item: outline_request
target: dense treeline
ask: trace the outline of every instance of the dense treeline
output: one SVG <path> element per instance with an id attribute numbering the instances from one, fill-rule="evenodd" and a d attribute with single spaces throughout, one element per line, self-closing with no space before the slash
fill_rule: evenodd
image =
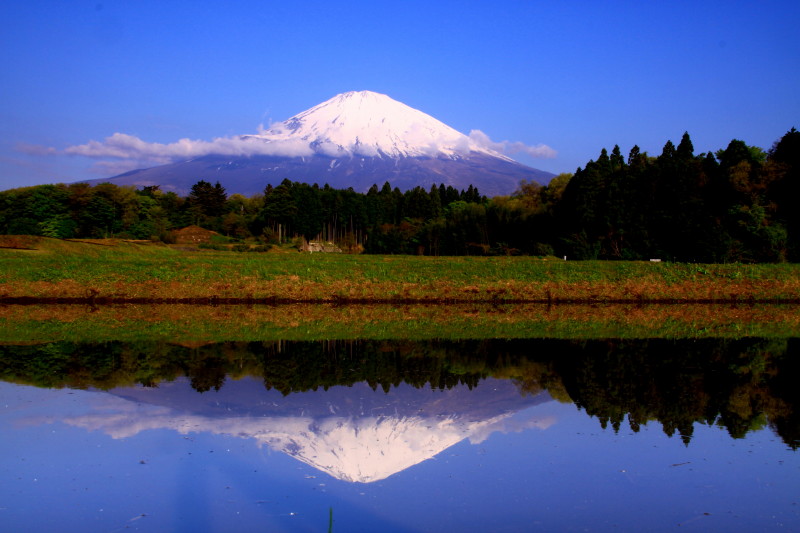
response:
<path id="1" fill-rule="evenodd" d="M 185 198 L 155 186 L 138 189 L 106 183 L 92 187 L 86 183 L 45 185 L 0 192 L 0 234 L 37 235 L 60 238 L 118 238 L 171 240 L 171 230 L 195 224 L 220 233 L 234 240 L 256 239 L 265 242 L 280 243 L 299 237 L 335 242 L 343 247 L 380 253 L 423 253 L 431 251 L 418 236 L 426 226 L 462 212 L 476 209 L 483 212 L 488 201 L 472 185 L 465 191 L 457 191 L 453 187 L 433 186 L 428 192 L 419 186 L 404 193 L 386 183 L 380 190 L 375 185 L 365 194 L 284 180 L 278 187 L 267 186 L 264 194 L 247 198 L 239 194 L 227 195 L 222 185 L 199 181 Z M 442 253 L 463 254 L 471 251 L 466 240 L 473 236 L 464 228 L 458 228 L 464 238 Z"/>
<path id="2" fill-rule="evenodd" d="M 800 260 L 800 132 L 792 128 L 767 152 L 734 139 L 723 150 L 695 155 L 690 136 L 685 133 L 677 147 L 669 140 L 658 157 L 651 157 L 634 145 L 625 159 L 617 145 L 572 174 L 560 174 L 546 186 L 523 182 L 513 196 L 488 199 L 472 187 L 462 191 L 443 185 L 401 191 L 387 184 L 372 187 L 367 194 L 286 180 L 256 196 L 227 195 L 223 186 L 199 180 L 186 198 L 152 187 L 137 189 L 105 184 L 46 185 L 0 192 L 0 233 L 40 235 L 63 238 L 116 237 L 170 241 L 172 230 L 195 224 L 218 232 L 234 240 L 280 243 L 293 239 L 332 241 L 347 250 L 380 253 L 446 255 L 525 254 L 566 256 L 577 259 L 662 259 L 693 262 L 771 262 Z"/>
<path id="3" fill-rule="evenodd" d="M 386 392 L 404 382 L 418 388 L 450 389 L 457 386 L 480 387 L 487 376 L 514 380 L 522 393 L 537 393 L 545 389 L 559 401 L 572 401 L 602 425 L 618 431 L 625 423 L 635 432 L 651 421 L 658 421 L 666 434 L 680 436 L 688 445 L 696 423 L 725 427 L 733 438 L 742 438 L 750 431 L 769 424 L 788 446 L 797 449 L 800 432 L 800 396 L 795 382 L 800 360 L 798 339 L 709 339 L 607 339 L 603 340 L 495 339 L 464 341 L 405 341 L 229 342 L 187 347 L 159 342 L 52 343 L 35 345 L 0 345 L 0 379 L 46 387 L 109 388 L 139 384 L 152 387 L 165 380 L 187 377 L 197 392 L 223 389 L 227 379 L 251 376 L 262 378 L 265 387 L 286 394 L 365 382 Z"/>
<path id="4" fill-rule="evenodd" d="M 637 259 L 655 257 L 681 261 L 724 262 L 770 262 L 800 259 L 800 175 L 800 133 L 793 128 L 766 153 L 739 140 L 732 140 L 724 150 L 696 155 L 688 134 L 684 134 L 677 147 L 668 141 L 657 158 L 649 157 L 634 146 L 625 161 L 616 145 L 610 155 L 604 149 L 598 158 L 577 171 L 565 190 L 557 211 L 557 220 L 562 232 L 563 246 L 578 258 L 608 258 Z"/>

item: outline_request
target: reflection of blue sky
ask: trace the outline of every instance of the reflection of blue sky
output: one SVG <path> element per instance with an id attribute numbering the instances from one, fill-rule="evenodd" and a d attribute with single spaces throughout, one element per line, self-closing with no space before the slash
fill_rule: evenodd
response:
<path id="1" fill-rule="evenodd" d="M 636 434 L 624 427 L 618 434 L 604 430 L 572 405 L 549 402 L 523 410 L 505 420 L 510 425 L 535 418 L 558 420 L 546 430 L 496 432 L 476 445 L 462 440 L 430 459 L 387 478 L 367 484 L 342 482 L 286 455 L 235 436 L 202 432 L 183 435 L 170 429 L 151 429 L 120 439 L 60 422 L 30 423 L 36 421 L 82 417 L 108 405 L 108 394 L 69 390 L 50 391 L 0 383 L 0 476 L 0 519 L 7 530 L 109 531 L 126 528 L 154 531 L 318 531 L 327 529 L 328 509 L 334 507 L 335 531 L 546 530 L 675 530 L 712 530 L 761 531 L 798 529 L 798 457 L 768 431 L 757 432 L 733 441 L 723 429 L 698 426 L 688 448 L 677 437 L 667 438 L 655 422 Z"/>

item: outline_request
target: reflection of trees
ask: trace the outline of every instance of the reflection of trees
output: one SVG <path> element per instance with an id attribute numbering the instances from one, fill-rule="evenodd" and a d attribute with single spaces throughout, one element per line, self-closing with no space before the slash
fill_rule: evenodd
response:
<path id="1" fill-rule="evenodd" d="M 190 349 L 189 357 L 184 361 L 184 371 L 186 376 L 190 378 L 192 388 L 201 393 L 213 389 L 218 390 L 223 386 L 227 373 L 227 359 L 224 355 L 222 349 L 223 345 L 217 344 L 213 344 L 202 349 Z"/>
<path id="2" fill-rule="evenodd" d="M 772 378 L 785 357 L 786 343 L 753 339 L 672 341 L 648 340 L 572 343 L 562 354 L 556 365 L 568 392 L 576 404 L 598 419 L 603 427 L 610 425 L 617 431 L 626 418 L 632 430 L 638 431 L 640 426 L 652 420 L 660 421 L 667 435 L 679 434 L 685 442 L 689 443 L 695 422 L 724 425 L 733 438 L 742 437 L 748 431 L 763 425 L 763 414 L 770 411 L 779 415 L 782 402 L 775 402 Z"/>
<path id="3" fill-rule="evenodd" d="M 458 385 L 476 386 L 486 375 L 481 368 L 462 368 L 452 363 L 457 349 L 452 345 L 446 346 L 431 342 L 424 343 L 403 341 L 394 342 L 364 341 L 365 342 L 283 343 L 250 346 L 262 359 L 264 380 L 267 388 L 278 390 L 284 394 L 300 391 L 366 382 L 374 389 L 380 387 L 385 391 L 404 382 L 419 388 L 427 385 L 439 389 L 448 389 Z"/>
<path id="4" fill-rule="evenodd" d="M 770 424 L 777 434 L 791 447 L 796 450 L 800 444 L 800 393 L 800 389 L 797 385 L 797 376 L 800 376 L 800 339 L 794 338 L 788 340 L 786 350 L 780 362 L 780 371 L 769 369 L 771 373 L 772 394 L 764 398 L 770 403 L 767 415 Z"/>
<path id="5" fill-rule="evenodd" d="M 475 387 L 487 376 L 514 380 L 523 394 L 547 390 L 555 399 L 574 402 L 604 426 L 618 431 L 625 422 L 634 432 L 649 422 L 658 421 L 667 435 L 679 435 L 688 445 L 696 423 L 720 425 L 735 439 L 768 424 L 794 449 L 800 437 L 800 416 L 795 408 L 800 398 L 793 381 L 800 372 L 800 339 L 773 340 L 747 339 L 655 339 L 571 341 L 544 339 L 535 340 L 407 341 L 247 342 L 185 346 L 154 342 L 128 343 L 113 342 L 78 344 L 64 342 L 36 345 L 0 346 L 0 379 L 49 387 L 110 388 L 135 384 L 157 386 L 159 382 L 188 376 L 194 388 L 201 392 L 223 387 L 226 377 L 259 376 L 267 387 L 285 394 L 364 382 L 387 391 L 400 384 L 445 389 L 460 385 Z"/>

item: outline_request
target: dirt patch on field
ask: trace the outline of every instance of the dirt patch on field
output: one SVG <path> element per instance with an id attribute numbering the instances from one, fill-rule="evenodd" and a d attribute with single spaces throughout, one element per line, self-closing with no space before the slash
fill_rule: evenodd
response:
<path id="1" fill-rule="evenodd" d="M 217 232 L 205 229 L 195 225 L 192 225 L 173 232 L 176 244 L 191 244 L 210 243 L 213 236 L 220 236 Z"/>
<path id="2" fill-rule="evenodd" d="M 0 235 L 0 248 L 27 250 L 35 250 L 38 238 L 34 236 L 22 235 Z"/>

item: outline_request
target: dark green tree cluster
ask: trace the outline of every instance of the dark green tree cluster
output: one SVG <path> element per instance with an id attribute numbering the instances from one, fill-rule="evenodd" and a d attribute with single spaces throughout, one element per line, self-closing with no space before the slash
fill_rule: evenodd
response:
<path id="1" fill-rule="evenodd" d="M 0 192 L 0 233 L 38 235 L 59 238 L 94 238 L 117 237 L 145 239 L 164 237 L 170 228 L 186 226 L 190 220 L 187 208 L 187 201 L 173 193 L 163 193 L 156 187 L 146 187 L 141 190 L 109 184 L 101 184 L 93 187 L 84 183 L 44 185 Z"/>
<path id="2" fill-rule="evenodd" d="M 403 193 L 386 182 L 381 189 L 374 184 L 365 195 L 350 188 L 344 190 L 284 180 L 278 187 L 267 186 L 263 198 L 263 206 L 249 226 L 250 234 L 281 242 L 293 236 L 335 242 L 343 248 L 365 250 L 372 253 L 437 253 L 436 242 L 431 228 L 444 219 L 455 205 L 484 205 L 488 200 L 471 186 L 465 191 L 458 191 L 450 186 L 432 186 L 430 191 L 418 186 Z"/>
<path id="3" fill-rule="evenodd" d="M 185 198 L 153 186 L 140 189 L 105 183 L 93 187 L 86 184 L 45 185 L 0 192 L 0 234 L 24 234 L 63 238 L 106 238 L 110 237 L 170 240 L 169 232 L 192 224 L 216 231 L 235 239 L 256 239 L 279 243 L 297 237 L 335 242 L 343 247 L 382 253 L 429 253 L 431 249 L 428 238 L 435 233 L 431 228 L 446 227 L 443 217 L 452 212 L 462 221 L 469 218 L 466 214 L 473 211 L 483 217 L 486 200 L 472 185 L 465 191 L 457 191 L 453 187 L 433 186 L 429 192 L 419 186 L 404 193 L 386 183 L 380 190 L 375 185 L 365 194 L 355 192 L 352 188 L 343 190 L 285 180 L 276 187 L 267 186 L 263 194 L 249 198 L 236 194 L 228 196 L 221 184 L 198 181 Z M 460 234 L 450 238 L 452 253 L 469 252 L 469 245 L 456 239 L 485 238 L 485 230 L 466 231 L 459 227 Z M 473 225 L 486 224 L 482 221 L 473 221 Z M 449 227 L 459 226 L 458 220 Z"/>
<path id="4" fill-rule="evenodd" d="M 636 259 L 659 258 L 688 262 L 771 262 L 800 259 L 799 175 L 800 133 L 793 128 L 766 153 L 739 140 L 732 140 L 724 150 L 696 155 L 689 135 L 685 133 L 677 147 L 668 141 L 658 157 L 650 157 L 634 146 L 625 161 L 616 145 L 610 155 L 604 148 L 597 159 L 578 169 L 566 188 L 556 211 L 556 216 L 561 234 L 558 245 L 564 253 L 580 259 Z"/>

